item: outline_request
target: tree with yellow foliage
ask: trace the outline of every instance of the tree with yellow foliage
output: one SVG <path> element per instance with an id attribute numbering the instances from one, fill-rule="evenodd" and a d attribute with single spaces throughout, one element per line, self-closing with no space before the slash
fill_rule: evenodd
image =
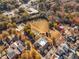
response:
<path id="1" fill-rule="evenodd" d="M 2 34 L 3 38 L 5 38 L 10 35 L 9 34 L 7 31 L 3 31 Z"/>
<path id="2" fill-rule="evenodd" d="M 28 33 L 29 32 L 31 31 L 31 26 L 30 25 L 26 25 L 24 28 L 24 31 Z"/>
<path id="3" fill-rule="evenodd" d="M 33 48 L 32 48 L 31 52 L 33 59 L 41 59 L 41 57 L 39 53 Z"/>
<path id="4" fill-rule="evenodd" d="M 28 52 L 27 54 L 26 50 L 24 50 L 21 55 L 18 59 L 28 59 Z"/>
<path id="5" fill-rule="evenodd" d="M 12 23 L 8 23 L 7 26 L 7 28 L 9 28 L 13 26 Z"/>
<path id="6" fill-rule="evenodd" d="M 18 27 L 16 26 L 18 25 L 14 22 L 12 23 L 14 28 Z"/>

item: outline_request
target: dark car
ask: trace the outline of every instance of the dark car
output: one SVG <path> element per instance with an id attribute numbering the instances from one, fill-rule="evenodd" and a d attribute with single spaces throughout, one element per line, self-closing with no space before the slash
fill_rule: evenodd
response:
<path id="1" fill-rule="evenodd" d="M 2 40 L 0 40 L 0 45 L 3 45 L 4 44 Z"/>

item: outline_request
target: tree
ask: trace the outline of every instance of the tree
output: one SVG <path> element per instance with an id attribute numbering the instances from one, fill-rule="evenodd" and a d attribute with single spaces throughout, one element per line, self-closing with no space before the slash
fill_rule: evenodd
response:
<path id="1" fill-rule="evenodd" d="M 40 55 L 38 53 L 35 57 L 35 59 L 41 59 Z"/>
<path id="2" fill-rule="evenodd" d="M 27 21 L 29 16 L 30 15 L 26 12 L 28 11 L 24 11 L 21 15 L 21 18 L 25 21 Z"/>
<path id="3" fill-rule="evenodd" d="M 7 28 L 7 23 L 3 22 L 0 22 L 0 29 L 1 31 Z"/>
<path id="4" fill-rule="evenodd" d="M 21 55 L 20 58 L 21 59 L 28 59 L 28 52 L 27 54 L 26 50 L 24 50 Z"/>
<path id="5" fill-rule="evenodd" d="M 7 28 L 13 27 L 12 23 L 8 23 L 7 26 Z"/>
<path id="6" fill-rule="evenodd" d="M 9 34 L 7 31 L 3 31 L 2 34 L 3 38 L 5 38 L 10 35 Z"/>
<path id="7" fill-rule="evenodd" d="M 46 8 L 45 3 L 46 5 L 46 0 L 39 0 L 37 1 L 38 3 L 38 9 L 39 11 L 43 11 L 43 12 L 47 11 Z"/>
<path id="8" fill-rule="evenodd" d="M 31 51 L 32 55 L 32 58 L 35 59 L 41 59 L 41 57 L 39 53 L 37 53 L 37 52 L 33 47 Z"/>
<path id="9" fill-rule="evenodd" d="M 7 21 L 8 19 L 9 21 L 9 17 L 2 14 L 0 14 L 0 21 L 3 20 Z"/>
<path id="10" fill-rule="evenodd" d="M 46 2 L 46 0 L 38 0 L 39 3 L 44 2 Z"/>
<path id="11" fill-rule="evenodd" d="M 25 10 L 23 8 L 19 8 L 19 13 L 24 13 Z"/>
<path id="12" fill-rule="evenodd" d="M 30 24 L 29 24 L 25 26 L 24 29 L 25 32 L 30 33 L 31 29 L 31 28 Z"/>
<path id="13" fill-rule="evenodd" d="M 12 23 L 14 28 L 18 27 L 16 26 L 18 25 L 14 22 L 15 23 Z"/>

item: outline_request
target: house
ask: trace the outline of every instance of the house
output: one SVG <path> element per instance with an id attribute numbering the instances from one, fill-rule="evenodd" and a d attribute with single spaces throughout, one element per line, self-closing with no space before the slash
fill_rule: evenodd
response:
<path id="1" fill-rule="evenodd" d="M 11 47 L 17 48 L 19 52 L 21 52 L 25 49 L 23 45 L 23 42 L 19 41 L 14 42 L 11 46 Z"/>
<path id="2" fill-rule="evenodd" d="M 34 45 L 37 50 L 43 57 L 47 55 L 47 53 L 51 50 L 52 46 L 51 43 L 49 43 L 48 39 L 45 37 L 40 37 L 34 44 Z"/>
<path id="3" fill-rule="evenodd" d="M 7 55 L 9 59 L 10 59 L 14 58 L 16 54 L 13 48 L 9 47 L 7 50 Z"/>
<path id="4" fill-rule="evenodd" d="M 16 45 L 19 51 L 21 52 L 26 48 L 23 46 L 23 42 L 19 41 L 17 41 Z"/>
<path id="5" fill-rule="evenodd" d="M 24 44 L 20 41 L 17 41 L 15 42 L 9 46 L 9 48 L 7 50 L 7 55 L 9 59 L 15 58 L 17 54 L 18 55 L 22 53 L 21 52 L 26 48 L 21 44 Z"/>
<path id="6" fill-rule="evenodd" d="M 31 14 L 35 14 L 40 13 L 38 11 L 33 8 L 28 8 L 27 10 L 29 15 L 30 14 L 31 16 Z"/>
<path id="7" fill-rule="evenodd" d="M 15 16 L 14 11 L 10 11 L 12 12 L 6 12 L 2 14 L 8 16 L 10 16 L 8 17 Z"/>

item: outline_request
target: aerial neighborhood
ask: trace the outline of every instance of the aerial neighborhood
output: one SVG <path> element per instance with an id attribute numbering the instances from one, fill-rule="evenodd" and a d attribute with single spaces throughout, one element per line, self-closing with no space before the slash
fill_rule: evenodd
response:
<path id="1" fill-rule="evenodd" d="M 79 0 L 0 0 L 0 59 L 79 59 Z"/>

